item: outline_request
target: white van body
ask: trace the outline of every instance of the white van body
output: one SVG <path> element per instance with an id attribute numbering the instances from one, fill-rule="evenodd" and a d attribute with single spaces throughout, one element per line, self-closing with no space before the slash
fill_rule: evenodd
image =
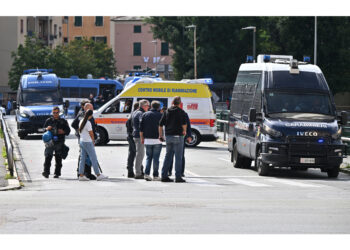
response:
<path id="1" fill-rule="evenodd" d="M 125 109 L 127 104 L 132 105 L 137 101 L 144 99 L 151 101 L 156 100 L 160 102 L 162 107 L 170 107 L 174 96 L 181 96 L 182 104 L 182 108 L 186 111 L 189 116 L 191 123 L 193 142 L 187 146 L 196 146 L 202 141 L 214 141 L 217 139 L 216 116 L 213 107 L 211 97 L 211 93 L 206 83 L 207 79 L 172 81 L 163 80 L 148 78 L 143 78 L 138 81 L 127 86 L 121 93 L 94 112 L 94 117 L 98 127 L 98 132 L 100 135 L 100 144 L 106 144 L 110 140 L 126 140 L 127 134 L 125 122 L 126 123 L 134 109 Z"/>

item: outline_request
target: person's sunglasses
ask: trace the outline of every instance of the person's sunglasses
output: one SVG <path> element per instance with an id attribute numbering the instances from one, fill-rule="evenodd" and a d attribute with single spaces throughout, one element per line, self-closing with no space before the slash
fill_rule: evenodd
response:
<path id="1" fill-rule="evenodd" d="M 59 114 L 59 112 L 51 112 L 54 114 Z"/>

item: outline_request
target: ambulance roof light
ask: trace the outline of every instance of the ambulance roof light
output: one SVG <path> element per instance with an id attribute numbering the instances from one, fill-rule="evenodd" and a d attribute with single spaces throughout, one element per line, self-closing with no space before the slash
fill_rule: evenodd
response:
<path id="1" fill-rule="evenodd" d="M 263 61 L 266 63 L 266 62 L 270 62 L 271 58 L 270 55 L 264 55 Z"/>

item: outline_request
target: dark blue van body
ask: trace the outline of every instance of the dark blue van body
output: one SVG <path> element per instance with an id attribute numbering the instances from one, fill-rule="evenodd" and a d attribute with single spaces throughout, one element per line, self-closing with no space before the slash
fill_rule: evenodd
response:
<path id="1" fill-rule="evenodd" d="M 338 177 L 339 167 L 345 154 L 345 146 L 341 140 L 341 124 L 338 119 L 333 98 L 327 83 L 321 71 L 317 66 L 302 64 L 292 67 L 287 60 L 264 62 L 258 59 L 258 63 L 242 64 L 238 73 L 232 95 L 229 123 L 229 134 L 228 145 L 234 167 L 246 168 L 250 166 L 253 159 L 259 175 L 268 175 L 272 167 L 291 167 L 297 169 L 318 168 L 327 173 L 329 177 Z"/>

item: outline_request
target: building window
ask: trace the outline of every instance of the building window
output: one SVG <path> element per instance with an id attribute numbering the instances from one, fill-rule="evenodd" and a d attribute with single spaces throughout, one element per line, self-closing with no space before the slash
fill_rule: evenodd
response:
<path id="1" fill-rule="evenodd" d="M 76 35 L 75 40 L 82 40 L 82 37 L 81 36 L 77 36 Z"/>
<path id="2" fill-rule="evenodd" d="M 59 37 L 63 36 L 62 35 L 62 27 L 59 27 Z"/>
<path id="3" fill-rule="evenodd" d="M 133 43 L 133 56 L 141 56 L 141 43 L 139 42 L 135 42 L 137 43 Z"/>
<path id="4" fill-rule="evenodd" d="M 134 25 L 134 33 L 141 33 L 141 25 Z"/>
<path id="5" fill-rule="evenodd" d="M 91 40 L 95 41 L 96 42 L 102 42 L 106 44 L 107 42 L 107 37 L 105 36 L 96 36 L 98 37 L 93 36 L 92 38 L 91 36 Z"/>
<path id="6" fill-rule="evenodd" d="M 57 24 L 54 24 L 54 38 L 57 38 Z"/>
<path id="7" fill-rule="evenodd" d="M 95 26 L 103 26 L 103 16 L 96 16 L 95 19 Z"/>
<path id="8" fill-rule="evenodd" d="M 164 42 L 162 42 L 161 45 L 161 55 L 164 56 L 168 56 L 169 54 L 169 47 L 168 43 Z"/>
<path id="9" fill-rule="evenodd" d="M 63 41 L 65 42 L 63 43 L 68 43 L 68 38 L 66 37 L 64 37 Z"/>
<path id="10" fill-rule="evenodd" d="M 20 33 L 23 34 L 24 28 L 24 22 L 22 18 L 20 21 Z"/>
<path id="11" fill-rule="evenodd" d="M 135 70 L 141 70 L 141 65 L 134 65 L 133 68 Z"/>
<path id="12" fill-rule="evenodd" d="M 75 16 L 74 26 L 79 27 L 83 26 L 82 25 L 82 16 Z"/>

